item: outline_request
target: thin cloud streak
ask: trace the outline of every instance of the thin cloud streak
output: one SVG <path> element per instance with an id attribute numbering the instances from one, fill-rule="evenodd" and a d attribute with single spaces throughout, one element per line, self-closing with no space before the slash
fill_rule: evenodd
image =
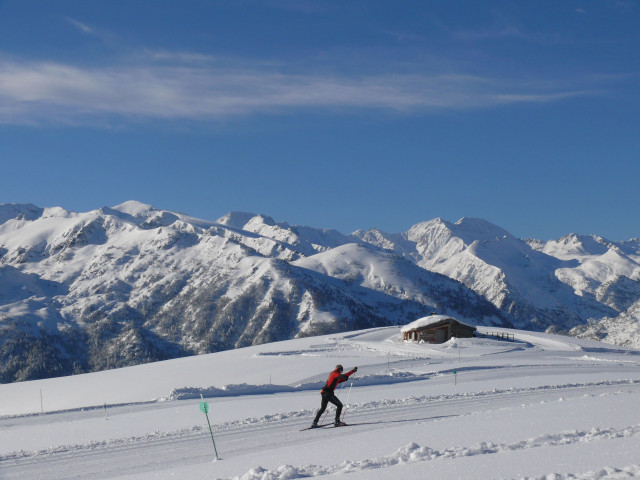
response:
<path id="1" fill-rule="evenodd" d="M 370 109 L 409 114 L 481 108 L 520 103 L 550 102 L 592 93 L 577 85 L 566 85 L 545 81 L 536 82 L 500 79 L 469 75 L 385 74 L 354 76 L 340 75 L 289 74 L 269 69 L 228 67 L 215 65 L 182 64 L 85 68 L 53 62 L 13 62 L 0 60 L 0 123 L 25 125 L 62 122 L 66 124 L 83 123 L 89 118 L 98 119 L 112 117 L 144 119 L 186 119 L 199 121 L 257 114 L 284 114 L 295 110 L 357 112 Z"/>
<path id="2" fill-rule="evenodd" d="M 95 33 L 94 29 L 84 23 L 81 22 L 73 18 L 69 17 L 64 17 L 66 20 L 80 31 L 86 34 L 94 35 Z"/>

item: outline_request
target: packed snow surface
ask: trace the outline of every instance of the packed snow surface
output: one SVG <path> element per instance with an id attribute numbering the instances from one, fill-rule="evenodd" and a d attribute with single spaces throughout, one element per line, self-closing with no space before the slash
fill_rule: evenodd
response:
<path id="1" fill-rule="evenodd" d="M 400 328 L 391 327 L 308 338 L 77 376 L 0 385 L 0 479 L 223 479 L 290 479 L 314 477 L 356 479 L 594 479 L 640 477 L 640 352 L 595 342 L 532 332 L 479 327 L 485 338 L 459 339 L 438 346 L 400 341 Z M 346 406 L 343 419 L 352 426 L 307 430 L 320 403 L 319 390 L 336 363 L 359 369 L 336 393 Z M 215 449 L 205 414 L 200 409 L 201 395 L 208 404 Z M 323 423 L 333 421 L 334 410 L 331 405 Z M 502 333 L 513 334 L 514 341 L 497 340 Z"/>

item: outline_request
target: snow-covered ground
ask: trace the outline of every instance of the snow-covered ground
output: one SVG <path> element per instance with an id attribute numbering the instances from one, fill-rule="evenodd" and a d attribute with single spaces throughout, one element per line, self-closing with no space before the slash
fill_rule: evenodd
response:
<path id="1" fill-rule="evenodd" d="M 140 480 L 172 478 L 187 479 L 239 478 L 244 479 L 288 479 L 314 477 L 361 479 L 503 479 L 626 478 L 640 475 L 640 352 L 593 342 L 538 333 L 482 327 L 478 330 L 514 334 L 514 341 L 479 338 L 454 340 L 441 346 L 400 342 L 400 328 L 391 327 L 295 340 L 73 377 L 0 385 L 0 479 L 77 479 L 124 478 Z M 319 390 L 336 363 L 359 370 L 338 393 L 347 406 L 344 419 L 352 426 L 301 431 L 310 424 L 320 402 Z M 206 417 L 199 409 L 201 393 L 212 408 L 209 415 L 220 460 L 216 460 Z M 330 405 L 326 423 L 335 412 Z"/>

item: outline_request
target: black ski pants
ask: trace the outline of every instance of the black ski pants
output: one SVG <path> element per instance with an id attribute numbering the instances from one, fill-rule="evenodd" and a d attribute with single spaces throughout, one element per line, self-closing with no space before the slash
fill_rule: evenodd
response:
<path id="1" fill-rule="evenodd" d="M 325 392 L 321 394 L 322 398 L 321 402 L 321 406 L 316 415 L 314 422 L 317 423 L 322 415 L 325 411 L 329 403 L 333 403 L 336 407 L 336 411 L 335 420 L 338 421 L 340 420 L 340 415 L 343 408 L 343 404 L 340 401 L 335 395 L 333 391 Z"/>

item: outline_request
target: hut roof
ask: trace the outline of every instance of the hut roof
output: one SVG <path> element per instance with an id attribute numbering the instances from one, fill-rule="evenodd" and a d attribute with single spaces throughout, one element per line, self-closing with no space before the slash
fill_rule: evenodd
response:
<path id="1" fill-rule="evenodd" d="M 450 316 L 442 315 L 431 315 L 416 320 L 406 325 L 401 328 L 401 332 L 403 333 L 443 322 L 448 320 L 452 320 L 462 325 L 465 325 L 471 328 L 475 328 Z"/>

